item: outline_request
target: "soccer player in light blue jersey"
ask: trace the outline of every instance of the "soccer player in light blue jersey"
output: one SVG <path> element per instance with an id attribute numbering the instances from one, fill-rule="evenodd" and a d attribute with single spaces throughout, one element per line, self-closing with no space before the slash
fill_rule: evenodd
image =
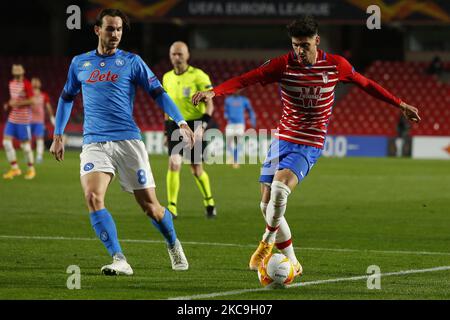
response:
<path id="1" fill-rule="evenodd" d="M 74 98 L 82 88 L 84 109 L 83 144 L 80 167 L 81 183 L 90 215 L 90 220 L 96 234 L 113 258 L 113 262 L 101 268 L 102 273 L 108 275 L 133 275 L 133 270 L 126 260 L 119 243 L 115 223 L 104 203 L 106 191 L 116 172 L 119 172 L 119 180 L 123 190 L 134 194 L 136 200 L 146 214 L 150 217 L 153 224 L 166 239 L 170 259 L 174 270 L 188 270 L 188 263 L 180 242 L 177 238 L 172 219 L 172 214 L 160 204 L 156 196 L 154 179 L 150 167 L 146 150 L 141 138 L 140 132 L 133 118 L 133 103 L 137 84 L 141 86 L 178 125 L 183 137 L 192 148 L 194 141 L 194 135 L 174 103 L 163 89 L 159 81 L 141 58 L 137 55 L 118 49 L 124 26 L 129 27 L 128 17 L 119 10 L 113 9 L 104 9 L 98 16 L 94 29 L 98 39 L 98 49 L 74 57 L 69 69 L 67 81 L 58 102 L 54 138 L 50 150 L 58 161 L 64 160 L 64 147 L 62 136 L 71 113 Z"/>
<path id="2" fill-rule="evenodd" d="M 224 106 L 224 116 L 227 121 L 226 132 L 227 149 L 228 153 L 233 156 L 233 168 L 239 168 L 238 158 L 242 148 L 245 126 L 245 112 L 248 112 L 251 124 L 254 129 L 256 126 L 256 117 L 250 102 L 248 98 L 242 95 L 235 93 L 225 99 Z"/>

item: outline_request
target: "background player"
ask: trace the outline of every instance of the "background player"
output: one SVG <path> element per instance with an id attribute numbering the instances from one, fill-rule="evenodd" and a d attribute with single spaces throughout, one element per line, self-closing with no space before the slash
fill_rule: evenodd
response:
<path id="1" fill-rule="evenodd" d="M 101 271 L 109 276 L 119 274 L 132 275 L 133 271 L 122 252 L 113 218 L 104 205 L 106 191 L 117 169 L 121 186 L 125 191 L 133 193 L 137 202 L 166 240 L 173 270 L 188 270 L 188 263 L 174 229 L 171 213 L 159 204 L 155 191 L 155 184 L 149 164 L 147 152 L 141 138 L 141 134 L 133 119 L 133 100 L 137 83 L 154 98 L 160 107 L 177 122 L 186 141 L 192 145 L 194 141 L 193 133 L 187 125 L 174 103 L 163 89 L 159 81 L 141 58 L 137 55 L 117 49 L 121 40 L 124 25 L 128 27 L 128 18 L 118 9 L 104 9 L 98 15 L 94 29 L 98 39 L 98 49 L 74 57 L 70 66 L 67 80 L 58 103 L 54 140 L 50 150 L 58 161 L 64 160 L 64 145 L 62 141 L 62 134 L 70 116 L 74 98 L 82 88 L 84 109 L 83 144 L 80 167 L 81 183 L 90 215 L 91 223 L 97 235 L 113 258 L 113 263 L 102 267 Z"/>
<path id="2" fill-rule="evenodd" d="M 274 244 L 296 265 L 296 275 L 302 274 L 302 268 L 295 255 L 293 248 L 290 229 L 284 217 L 289 194 L 306 176 L 321 155 L 334 100 L 334 88 L 339 81 L 353 83 L 371 95 L 400 109 L 408 120 L 419 122 L 418 109 L 407 104 L 373 81 L 356 72 L 346 59 L 338 55 L 330 54 L 318 49 L 320 42 L 317 22 L 311 17 L 304 17 L 291 23 L 287 27 L 294 51 L 268 61 L 258 68 L 240 76 L 229 79 L 212 90 L 197 93 L 193 98 L 193 104 L 221 95 L 233 93 L 237 90 L 257 83 L 266 84 L 276 82 L 280 82 L 283 109 L 281 118 L 275 135 L 262 168 L 260 180 L 262 193 L 261 208 L 267 224 L 262 240 L 250 260 L 249 266 L 251 270 L 256 270 L 261 261 L 270 253 Z"/>
<path id="3" fill-rule="evenodd" d="M 190 127 L 195 132 L 197 144 L 190 150 L 191 170 L 203 198 L 207 218 L 211 218 L 216 216 L 216 211 L 215 204 L 211 190 L 209 177 L 202 164 L 203 158 L 203 152 L 206 147 L 206 143 L 202 139 L 203 133 L 207 126 L 213 112 L 214 108 L 213 102 L 210 100 L 205 103 L 201 103 L 196 107 L 191 103 L 191 98 L 195 92 L 210 89 L 212 86 L 209 76 L 203 71 L 188 64 L 189 54 L 188 46 L 184 42 L 178 41 L 171 44 L 169 55 L 174 69 L 163 75 L 163 86 L 180 110 Z M 167 188 L 168 208 L 176 217 L 178 213 L 177 208 L 177 202 L 180 185 L 180 174 L 182 163 L 182 156 L 187 150 L 181 147 L 179 136 L 176 132 L 177 126 L 175 122 L 170 119 L 166 119 L 165 124 L 169 155 L 169 166 L 167 174 Z"/>
<path id="4" fill-rule="evenodd" d="M 12 67 L 12 74 L 13 78 L 9 83 L 9 87 L 10 99 L 8 103 L 5 103 L 4 108 L 6 111 L 11 108 L 4 131 L 3 144 L 8 161 L 11 166 L 10 170 L 2 176 L 5 179 L 11 179 L 22 174 L 18 164 L 15 150 L 13 144 L 13 139 L 15 138 L 21 141 L 21 147 L 27 159 L 28 169 L 24 177 L 25 179 L 29 180 L 34 178 L 36 174 L 34 165 L 33 153 L 31 147 L 31 136 L 30 129 L 31 109 L 33 93 L 30 82 L 24 77 L 25 71 L 24 67 L 20 64 L 14 64 Z"/>
<path id="5" fill-rule="evenodd" d="M 30 128 L 31 126 L 31 133 L 36 139 L 36 163 L 40 163 L 43 161 L 44 145 L 45 123 L 45 118 L 44 107 L 49 117 L 50 121 L 53 126 L 55 125 L 55 119 L 53 113 L 52 107 L 50 103 L 49 97 L 47 93 L 41 90 L 41 82 L 39 78 L 33 77 L 31 81 L 34 96 L 33 101 L 31 121 Z"/>
<path id="6" fill-rule="evenodd" d="M 227 121 L 226 132 L 227 151 L 233 159 L 233 168 L 239 168 L 239 162 L 238 164 L 239 155 L 242 149 L 243 139 L 245 128 L 245 113 L 247 110 L 252 127 L 256 129 L 256 118 L 250 102 L 248 98 L 237 93 L 235 93 L 225 99 L 224 104 L 224 116 Z"/>

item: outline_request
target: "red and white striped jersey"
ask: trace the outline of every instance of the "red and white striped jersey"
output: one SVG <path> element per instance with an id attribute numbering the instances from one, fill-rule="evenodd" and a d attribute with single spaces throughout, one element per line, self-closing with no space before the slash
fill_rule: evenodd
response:
<path id="1" fill-rule="evenodd" d="M 10 80 L 9 85 L 10 98 L 16 100 L 22 101 L 33 97 L 33 92 L 31 84 L 27 79 L 20 80 Z M 12 123 L 21 124 L 29 124 L 31 119 L 31 104 L 30 106 L 12 107 L 8 117 L 8 121 Z"/>
<path id="2" fill-rule="evenodd" d="M 34 95 L 34 103 L 32 109 L 31 123 L 44 123 L 45 121 L 45 111 L 44 113 L 45 105 L 49 102 L 49 98 L 48 94 L 42 91 L 39 93 Z"/>
<path id="3" fill-rule="evenodd" d="M 283 106 L 282 116 L 278 126 L 278 132 L 274 134 L 281 139 L 296 143 L 311 145 L 319 148 L 323 147 L 328 124 L 332 111 L 334 100 L 334 89 L 338 82 L 340 73 L 349 71 L 340 69 L 337 63 L 331 59 L 326 59 L 326 53 L 319 51 L 316 63 L 310 66 L 305 66 L 296 59 L 288 59 L 286 67 L 280 80 L 281 97 Z"/>
<path id="4" fill-rule="evenodd" d="M 402 101 L 371 80 L 356 72 L 347 60 L 339 55 L 329 54 L 319 49 L 316 60 L 313 65 L 306 65 L 301 62 L 293 51 L 274 59 L 268 61 L 258 68 L 240 76 L 228 80 L 213 89 L 216 95 L 228 94 L 247 86 L 257 83 L 266 84 L 276 82 L 280 84 L 282 104 L 283 108 L 281 117 L 275 135 L 280 139 L 300 144 L 323 148 L 328 125 L 332 112 L 335 87 L 339 81 L 355 83 L 368 93 L 382 100 L 397 106 Z"/>

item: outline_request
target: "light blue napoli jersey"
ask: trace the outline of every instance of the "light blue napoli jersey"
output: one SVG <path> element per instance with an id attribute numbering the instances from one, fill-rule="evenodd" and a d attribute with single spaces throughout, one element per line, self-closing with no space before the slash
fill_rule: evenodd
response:
<path id="1" fill-rule="evenodd" d="M 138 55 L 117 49 L 115 54 L 108 56 L 102 56 L 95 50 L 74 57 L 69 68 L 67 81 L 64 87 L 64 95 L 75 96 L 82 88 L 82 94 L 84 110 L 83 140 L 84 144 L 100 142 L 136 139 L 141 139 L 140 131 L 133 118 L 133 104 L 137 84 L 152 96 L 162 87 L 159 81 L 142 59 Z"/>
<path id="2" fill-rule="evenodd" d="M 225 116 L 229 124 L 245 124 L 245 111 L 249 112 L 249 115 L 252 125 L 255 126 L 255 121 L 256 121 L 253 109 L 252 108 L 249 99 L 243 96 L 230 96 L 225 99 L 224 106 Z"/>

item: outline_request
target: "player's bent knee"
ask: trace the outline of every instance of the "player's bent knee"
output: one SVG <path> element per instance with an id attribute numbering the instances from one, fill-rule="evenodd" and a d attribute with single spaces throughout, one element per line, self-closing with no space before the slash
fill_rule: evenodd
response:
<path id="1" fill-rule="evenodd" d="M 180 171 L 182 163 L 182 159 L 181 156 L 177 155 L 172 155 L 174 156 L 170 156 L 169 161 L 169 169 L 172 171 Z"/>
<path id="2" fill-rule="evenodd" d="M 289 187 L 285 184 L 281 182 L 277 181 L 273 181 L 271 187 L 271 200 L 274 202 L 275 206 L 281 206 L 286 205 L 287 201 L 287 199 L 291 191 Z"/>
<path id="3" fill-rule="evenodd" d="M 157 220 L 155 221 L 160 221 L 163 217 L 163 212 L 162 208 L 159 204 L 155 204 L 148 202 L 147 202 L 142 205 L 142 208 L 147 215 L 148 216 L 153 219 Z"/>
<path id="4" fill-rule="evenodd" d="M 91 208 L 95 211 L 99 210 L 103 208 L 104 208 L 104 200 L 103 196 L 102 196 L 97 193 L 92 191 L 89 191 L 85 193 L 85 198 L 88 205 Z"/>

